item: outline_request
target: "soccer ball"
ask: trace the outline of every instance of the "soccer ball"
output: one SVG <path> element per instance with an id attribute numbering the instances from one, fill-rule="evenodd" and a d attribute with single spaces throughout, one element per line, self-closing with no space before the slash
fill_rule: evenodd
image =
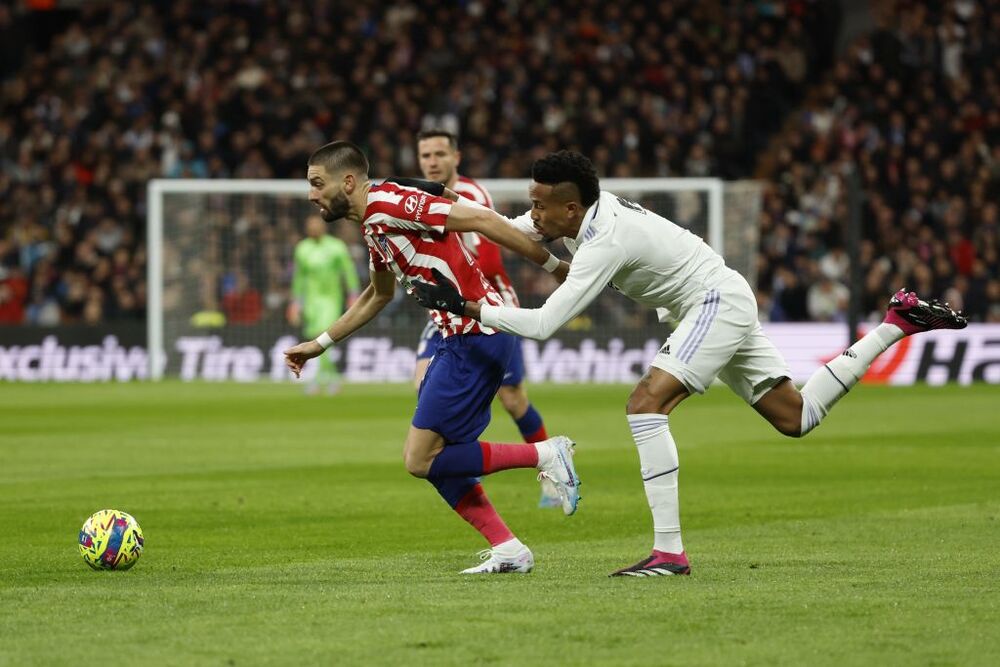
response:
<path id="1" fill-rule="evenodd" d="M 143 534 L 137 522 L 130 514 L 118 510 L 107 509 L 96 512 L 86 520 L 79 534 L 79 547 L 84 561 L 94 570 L 126 570 L 132 567 L 142 554 L 144 542 Z"/>

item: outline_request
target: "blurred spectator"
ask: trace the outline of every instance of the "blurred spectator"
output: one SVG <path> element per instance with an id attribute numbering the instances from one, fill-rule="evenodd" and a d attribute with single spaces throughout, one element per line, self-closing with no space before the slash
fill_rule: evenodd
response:
<path id="1" fill-rule="evenodd" d="M 228 322 L 234 324 L 253 324 L 260 320 L 262 313 L 262 301 L 260 292 L 250 285 L 247 275 L 242 272 L 237 272 L 234 277 L 232 286 L 224 294 L 222 302 L 222 308 Z"/>
<path id="2" fill-rule="evenodd" d="M 0 324 L 22 324 L 25 317 L 25 303 L 29 288 L 28 282 L 21 273 L 19 267 L 7 268 L 0 264 Z"/>
<path id="3" fill-rule="evenodd" d="M 807 308 L 810 320 L 823 322 L 836 321 L 845 321 L 849 295 L 849 290 L 845 285 L 827 276 L 823 276 L 809 287 L 807 297 Z"/>
<path id="4" fill-rule="evenodd" d="M 808 291 L 795 271 L 781 267 L 775 279 L 775 297 L 772 304 L 772 308 L 768 319 L 775 321 L 803 321 L 808 320 Z"/>

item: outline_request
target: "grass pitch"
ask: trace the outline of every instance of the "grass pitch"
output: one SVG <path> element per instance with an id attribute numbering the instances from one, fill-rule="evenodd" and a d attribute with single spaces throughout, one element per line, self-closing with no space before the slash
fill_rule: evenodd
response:
<path id="1" fill-rule="evenodd" d="M 3 665 L 60 665 L 131 661 L 157 665 L 423 664 L 688 665 L 745 664 L 999 664 L 1000 654 L 1000 388 L 986 386 L 935 388 L 856 388 L 818 430 L 802 441 L 784 439 L 722 387 L 684 403 L 670 420 L 680 450 L 682 517 L 693 576 L 657 579 L 607 579 L 607 572 L 643 557 L 650 547 L 650 519 L 623 410 L 628 387 L 532 387 L 532 396 L 551 432 L 575 437 L 584 499 L 576 517 L 536 508 L 538 487 L 529 471 L 507 471 L 488 478 L 484 486 L 510 525 L 535 552 L 538 569 L 529 576 L 458 577 L 485 544 L 423 482 L 407 477 L 400 451 L 414 401 L 407 386 L 353 386 L 335 398 L 303 396 L 296 386 L 168 383 L 160 385 L 0 385 L 0 659 Z M 92 572 L 82 562 L 74 540 L 88 514 L 109 506 L 135 514 L 146 536 L 146 554 L 130 572 Z M 515 441 L 515 427 L 498 407 L 487 438 Z"/>

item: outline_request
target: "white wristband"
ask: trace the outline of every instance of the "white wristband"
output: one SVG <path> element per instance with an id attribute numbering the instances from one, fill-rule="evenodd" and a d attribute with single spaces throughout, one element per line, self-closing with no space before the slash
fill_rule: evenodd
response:
<path id="1" fill-rule="evenodd" d="M 541 265 L 543 269 L 550 273 L 554 272 L 560 264 L 560 259 L 555 255 L 550 253 L 548 258 L 543 265 Z"/>
<path id="2" fill-rule="evenodd" d="M 325 331 L 314 340 L 325 350 L 327 349 L 332 345 L 334 341 L 326 331 Z"/>

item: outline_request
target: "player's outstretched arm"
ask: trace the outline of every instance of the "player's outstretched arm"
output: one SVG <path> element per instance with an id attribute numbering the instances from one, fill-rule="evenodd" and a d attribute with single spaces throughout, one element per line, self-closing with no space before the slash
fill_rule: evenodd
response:
<path id="1" fill-rule="evenodd" d="M 602 291 L 625 263 L 623 250 L 614 246 L 592 246 L 579 249 L 567 278 L 550 296 L 540 308 L 528 309 L 465 303 L 465 314 L 477 319 L 486 325 L 513 334 L 539 340 L 547 339 L 573 318 L 580 314 Z"/>
<path id="2" fill-rule="evenodd" d="M 303 342 L 285 350 L 286 365 L 298 378 L 307 360 L 321 355 L 332 343 L 341 341 L 372 320 L 394 297 L 396 282 L 394 275 L 388 271 L 371 271 L 371 282 L 343 315 L 315 340 Z"/>
<path id="3" fill-rule="evenodd" d="M 586 248 L 579 251 L 566 281 L 555 290 L 540 308 L 531 309 L 483 304 L 465 299 L 451 282 L 435 269 L 432 273 L 435 280 L 433 284 L 415 280 L 412 284 L 418 301 L 422 306 L 470 316 L 488 326 L 521 336 L 540 340 L 548 338 L 590 304 L 625 263 L 624 253 L 617 247 L 609 246 L 601 248 Z"/>
<path id="4" fill-rule="evenodd" d="M 457 202 L 452 206 L 445 226 L 449 231 L 466 232 L 471 231 L 479 233 L 502 246 L 523 256 L 552 273 L 560 268 L 560 261 L 545 248 L 515 228 L 503 217 L 490 209 L 470 201 L 463 200 Z"/>

